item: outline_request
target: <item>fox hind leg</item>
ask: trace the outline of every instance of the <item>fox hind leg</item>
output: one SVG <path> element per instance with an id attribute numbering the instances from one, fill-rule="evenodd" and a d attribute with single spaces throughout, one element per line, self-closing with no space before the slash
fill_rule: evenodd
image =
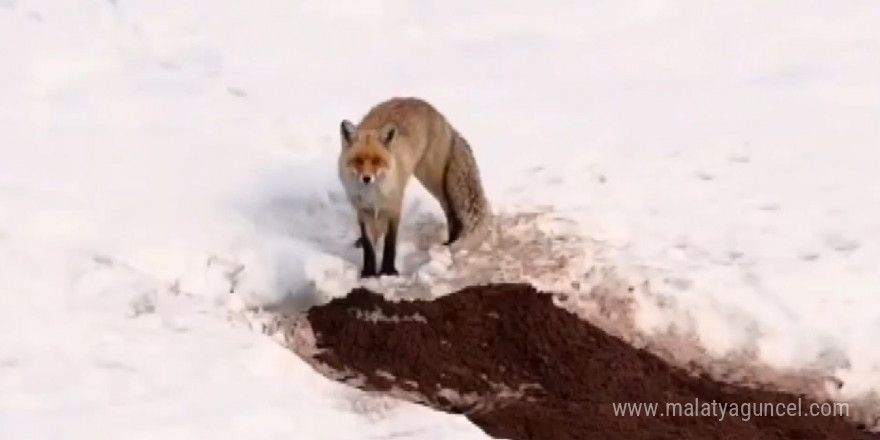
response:
<path id="1" fill-rule="evenodd" d="M 354 246 L 355 247 L 359 249 L 363 247 L 365 239 L 362 235 L 355 240 L 353 244 Z M 374 235 L 373 240 L 378 240 L 380 232 L 376 232 L 372 235 Z"/>
<path id="2" fill-rule="evenodd" d="M 448 191 L 444 190 L 443 193 L 444 198 L 441 204 L 446 218 L 448 234 L 447 241 L 443 244 L 447 246 L 458 240 L 463 230 L 463 226 L 462 223 L 454 211 L 452 206 Z"/>
<path id="3" fill-rule="evenodd" d="M 447 246 L 451 244 L 457 240 L 460 236 L 463 228 L 461 222 L 455 217 L 454 213 L 448 212 L 446 215 L 448 230 L 448 239 L 443 244 Z"/>
<path id="4" fill-rule="evenodd" d="M 416 177 L 429 192 L 437 201 L 440 205 L 445 216 L 447 231 L 447 239 L 443 244 L 448 245 L 457 240 L 462 233 L 464 228 L 461 221 L 454 211 L 448 183 L 448 165 L 442 171 L 436 170 L 428 165 L 419 165 L 415 171 Z"/>

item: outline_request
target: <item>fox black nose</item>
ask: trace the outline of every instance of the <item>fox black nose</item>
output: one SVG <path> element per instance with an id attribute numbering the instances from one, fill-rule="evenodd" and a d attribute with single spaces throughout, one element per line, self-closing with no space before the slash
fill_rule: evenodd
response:
<path id="1" fill-rule="evenodd" d="M 373 180 L 373 176 L 367 175 L 365 175 L 361 177 L 363 183 L 365 184 L 369 184 Z"/>

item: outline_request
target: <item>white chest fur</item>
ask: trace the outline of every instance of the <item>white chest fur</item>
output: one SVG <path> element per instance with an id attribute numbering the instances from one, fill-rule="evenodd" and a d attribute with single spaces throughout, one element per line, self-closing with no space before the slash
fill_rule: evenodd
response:
<path id="1" fill-rule="evenodd" d="M 393 187 L 385 178 L 370 185 L 364 185 L 357 181 L 347 180 L 344 185 L 349 200 L 357 207 L 361 209 L 377 211 L 389 207 L 392 200 Z"/>

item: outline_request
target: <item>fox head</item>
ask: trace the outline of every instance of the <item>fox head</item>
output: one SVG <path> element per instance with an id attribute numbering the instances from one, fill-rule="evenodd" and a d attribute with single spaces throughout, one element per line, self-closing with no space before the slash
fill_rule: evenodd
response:
<path id="1" fill-rule="evenodd" d="M 347 178 L 366 186 L 383 181 L 391 172 L 395 166 L 394 157 L 389 148 L 391 144 L 395 139 L 398 131 L 396 125 L 392 122 L 388 123 L 379 130 L 371 129 L 360 129 L 347 120 L 343 120 L 340 125 L 340 130 L 342 145 L 341 165 Z"/>

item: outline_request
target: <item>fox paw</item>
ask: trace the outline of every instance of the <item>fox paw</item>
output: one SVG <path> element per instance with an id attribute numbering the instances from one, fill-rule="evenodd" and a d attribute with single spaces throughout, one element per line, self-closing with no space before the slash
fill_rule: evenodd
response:
<path id="1" fill-rule="evenodd" d="M 379 275 L 374 268 L 372 269 L 362 269 L 360 273 L 360 278 L 374 278 L 379 276 Z"/>
<path id="2" fill-rule="evenodd" d="M 379 275 L 382 276 L 392 276 L 396 277 L 400 275 L 397 269 L 393 267 L 389 267 L 391 268 L 384 268 L 380 271 Z"/>

